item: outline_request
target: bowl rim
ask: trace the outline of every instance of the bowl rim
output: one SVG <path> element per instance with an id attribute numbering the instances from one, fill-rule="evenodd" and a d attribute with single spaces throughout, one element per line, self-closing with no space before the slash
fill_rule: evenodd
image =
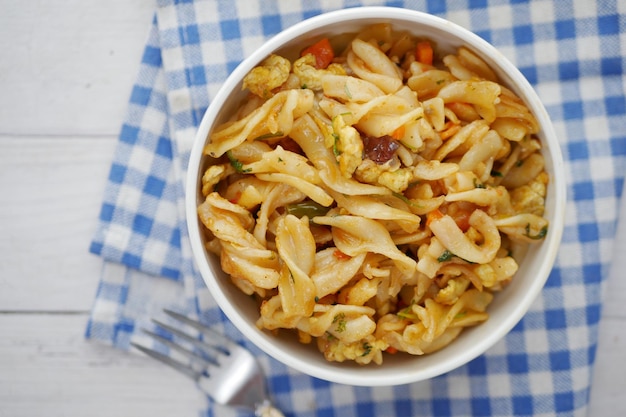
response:
<path id="1" fill-rule="evenodd" d="M 254 344 L 273 358 L 292 368 L 321 379 L 344 384 L 366 386 L 390 386 L 420 381 L 443 374 L 463 365 L 485 352 L 508 333 L 521 320 L 543 288 L 553 267 L 561 240 L 564 226 L 566 195 L 564 166 L 560 147 L 548 113 L 531 85 L 517 68 L 492 45 L 472 32 L 455 23 L 424 12 L 396 7 L 380 6 L 364 6 L 327 12 L 296 23 L 272 37 L 239 64 L 220 88 L 204 114 L 195 136 L 188 163 L 185 192 L 186 222 L 194 262 L 211 294 L 228 319 Z M 498 327 L 476 345 L 471 346 L 460 355 L 421 369 L 412 370 L 402 374 L 379 372 L 369 372 L 375 364 L 360 368 L 358 376 L 342 367 L 319 367 L 278 348 L 265 337 L 261 336 L 254 323 L 247 322 L 231 303 L 226 302 L 226 298 L 205 258 L 197 212 L 197 192 L 204 147 L 212 123 L 236 86 L 249 71 L 267 56 L 292 40 L 311 31 L 329 27 L 345 21 L 365 21 L 374 19 L 400 21 L 425 27 L 441 27 L 456 39 L 461 40 L 495 61 L 502 71 L 506 71 L 515 86 L 525 92 L 526 103 L 537 117 L 543 132 L 542 142 L 547 142 L 551 166 L 549 192 L 554 194 L 550 230 L 542 246 L 543 261 L 534 280 L 509 316 L 503 319 Z"/>

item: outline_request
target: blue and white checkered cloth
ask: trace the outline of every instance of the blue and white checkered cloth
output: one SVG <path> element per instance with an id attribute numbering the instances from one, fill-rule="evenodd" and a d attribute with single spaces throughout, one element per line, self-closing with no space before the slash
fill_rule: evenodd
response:
<path id="1" fill-rule="evenodd" d="M 619 205 L 626 169 L 626 3 L 618 0 L 540 0 L 396 1 L 354 0 L 334 1 L 159 0 L 154 20 L 109 175 L 100 216 L 100 224 L 90 250 L 104 258 L 102 276 L 86 335 L 126 350 L 130 341 L 141 338 L 139 330 L 165 306 L 197 316 L 254 350 L 266 370 L 272 397 L 287 416 L 531 416 L 586 416 L 601 311 L 603 289 L 610 267 Z M 460 24 L 492 43 L 518 67 L 536 89 L 551 116 L 563 150 L 570 198 L 562 244 L 557 260 L 545 288 L 522 321 L 501 342 L 470 363 L 443 376 L 415 384 L 381 388 L 349 387 L 307 377 L 272 360 L 246 341 L 221 313 L 194 269 L 185 226 L 183 185 L 186 164 L 196 127 L 215 93 L 234 67 L 273 34 L 304 19 L 334 9 L 365 5 L 385 5 L 429 12 Z M 215 415 L 215 408 L 209 402 L 202 415 Z"/>

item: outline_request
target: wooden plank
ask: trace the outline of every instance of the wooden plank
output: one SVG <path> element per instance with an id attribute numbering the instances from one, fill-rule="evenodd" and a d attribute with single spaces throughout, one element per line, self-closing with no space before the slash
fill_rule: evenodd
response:
<path id="1" fill-rule="evenodd" d="M 197 411 L 206 404 L 206 399 L 190 380 L 167 367 L 139 354 L 128 354 L 109 347 L 85 341 L 82 334 L 87 319 L 87 315 L 0 314 L 0 327 L 3 333 L 0 345 L 0 415 L 15 417 L 47 416 L 51 417 L 72 416 L 108 417 L 113 416 L 188 416 L 197 415 Z"/>
<path id="2" fill-rule="evenodd" d="M 0 133 L 25 134 L 116 134 L 125 111 L 155 9 L 154 0 L 110 0 L 105 2 L 94 0 L 53 0 L 47 1 L 2 2 L 0 48 L 4 57 L 0 61 Z"/>
<path id="3" fill-rule="evenodd" d="M 0 222 L 2 229 L 0 236 L 0 310 L 71 311 L 86 311 L 91 308 L 100 271 L 101 259 L 88 252 L 91 237 L 94 232 L 105 182 L 115 144 L 115 137 L 93 138 L 60 138 L 0 137 Z"/>

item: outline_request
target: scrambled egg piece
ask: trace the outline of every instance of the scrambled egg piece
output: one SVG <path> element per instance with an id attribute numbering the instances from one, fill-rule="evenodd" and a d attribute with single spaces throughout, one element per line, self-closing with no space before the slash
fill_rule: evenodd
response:
<path id="1" fill-rule="evenodd" d="M 510 191 L 511 202 L 513 207 L 516 212 L 536 214 L 534 215 L 542 216 L 544 211 L 546 191 L 547 184 L 549 179 L 548 174 L 544 171 L 537 176 L 534 180 L 527 184 L 516 188 Z"/>
<path id="2" fill-rule="evenodd" d="M 351 343 L 347 343 L 343 342 L 329 334 L 317 338 L 318 349 L 322 352 L 328 361 L 342 362 L 346 360 L 352 360 L 361 365 L 373 362 L 377 364 L 382 364 L 382 352 L 389 347 L 388 343 L 377 339 L 371 335 L 359 341 Z"/>
<path id="3" fill-rule="evenodd" d="M 445 287 L 440 290 L 439 291 L 436 296 L 435 299 L 438 303 L 448 305 L 452 305 L 456 303 L 460 297 L 466 290 L 470 283 L 470 280 L 464 277 L 460 277 L 453 279 L 449 279 Z"/>
<path id="4" fill-rule="evenodd" d="M 346 124 L 342 116 L 340 115 L 333 119 L 332 124 L 335 140 L 334 146 L 339 154 L 337 157 L 339 164 L 340 170 L 345 177 L 350 178 L 362 161 L 363 145 L 359 132 L 353 127 Z"/>
<path id="5" fill-rule="evenodd" d="M 366 158 L 357 168 L 355 172 L 355 176 L 359 181 L 371 184 L 376 184 L 384 186 L 388 188 L 394 192 L 401 193 L 406 190 L 413 179 L 413 174 L 410 168 L 400 168 L 394 169 L 388 164 L 379 164 Z"/>
<path id="6" fill-rule="evenodd" d="M 291 69 L 291 64 L 289 60 L 280 56 L 272 54 L 259 65 L 250 71 L 243 80 L 243 89 L 247 88 L 254 94 L 264 99 L 270 99 L 273 95 L 272 90 L 284 84 L 288 79 Z"/>
<path id="7" fill-rule="evenodd" d="M 294 74 L 298 76 L 300 80 L 302 88 L 307 88 L 316 91 L 322 90 L 322 78 L 324 75 L 329 73 L 339 75 L 346 75 L 346 71 L 340 64 L 332 63 L 325 69 L 319 69 L 315 68 L 316 60 L 315 56 L 311 54 L 307 54 L 295 61 L 293 67 Z"/>

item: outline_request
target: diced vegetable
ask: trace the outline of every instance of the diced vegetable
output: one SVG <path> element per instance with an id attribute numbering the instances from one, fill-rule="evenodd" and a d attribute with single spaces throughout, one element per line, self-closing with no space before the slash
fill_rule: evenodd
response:
<path id="1" fill-rule="evenodd" d="M 454 214 L 453 218 L 454 220 L 457 225 L 461 231 L 466 232 L 470 227 L 469 223 L 469 219 L 471 216 L 472 212 L 468 211 L 461 211 Z"/>
<path id="2" fill-rule="evenodd" d="M 328 38 L 324 38 L 312 45 L 306 48 L 301 52 L 301 56 L 305 56 L 305 55 L 309 54 L 313 54 L 316 60 L 316 65 L 315 65 L 317 69 L 324 69 L 328 67 L 334 58 L 334 52 Z"/>
<path id="3" fill-rule="evenodd" d="M 461 129 L 461 125 L 455 124 L 451 122 L 447 122 L 444 126 L 444 130 L 443 130 L 439 133 L 441 140 L 445 140 L 453 136 Z"/>
<path id="4" fill-rule="evenodd" d="M 445 215 L 438 209 L 437 209 L 430 211 L 427 215 L 427 219 L 426 223 L 428 227 L 433 221 L 440 219 Z"/>
<path id="5" fill-rule="evenodd" d="M 286 206 L 287 212 L 289 214 L 291 214 L 299 218 L 306 216 L 310 219 L 317 216 L 324 216 L 328 211 L 330 207 L 325 207 L 318 203 L 314 201 L 310 200 L 307 200 L 297 203 L 290 204 Z"/>
<path id="6" fill-rule="evenodd" d="M 352 258 L 348 255 L 342 252 L 338 249 L 337 249 L 333 252 L 333 256 L 339 260 L 345 260 L 350 259 Z"/>
<path id="7" fill-rule="evenodd" d="M 433 56 L 434 54 L 432 46 L 429 41 L 422 41 L 417 43 L 416 52 L 416 60 L 422 64 L 431 65 L 433 64 Z"/>
<path id="8" fill-rule="evenodd" d="M 393 139 L 400 140 L 404 138 L 405 134 L 405 130 L 406 130 L 404 125 L 403 125 L 394 130 L 394 131 L 391 136 L 392 136 Z"/>

